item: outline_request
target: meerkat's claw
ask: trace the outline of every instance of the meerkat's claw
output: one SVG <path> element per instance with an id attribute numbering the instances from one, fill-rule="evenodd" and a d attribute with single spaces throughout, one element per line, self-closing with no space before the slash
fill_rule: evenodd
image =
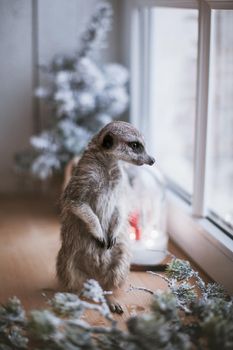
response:
<path id="1" fill-rule="evenodd" d="M 104 248 L 106 247 L 106 242 L 104 238 L 96 238 L 96 241 L 99 246 L 99 247 Z"/>
<path id="2" fill-rule="evenodd" d="M 118 303 L 113 303 L 109 304 L 110 311 L 113 313 L 122 314 L 124 312 L 121 305 Z"/>
<path id="3" fill-rule="evenodd" d="M 111 249 L 116 243 L 116 237 L 110 237 L 108 240 L 108 242 L 107 249 Z"/>
<path id="4" fill-rule="evenodd" d="M 124 312 L 122 307 L 118 302 L 116 298 L 112 295 L 107 295 L 106 297 L 107 303 L 111 312 L 113 313 L 122 314 Z"/>

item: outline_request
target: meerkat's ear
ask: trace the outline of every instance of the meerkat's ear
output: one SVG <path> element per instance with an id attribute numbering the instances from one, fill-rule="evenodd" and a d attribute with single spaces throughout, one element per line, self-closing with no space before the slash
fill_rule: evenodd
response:
<path id="1" fill-rule="evenodd" d="M 112 133 L 107 133 L 103 138 L 102 143 L 102 147 L 106 149 L 111 149 L 113 147 L 114 143 L 114 135 L 113 137 Z"/>

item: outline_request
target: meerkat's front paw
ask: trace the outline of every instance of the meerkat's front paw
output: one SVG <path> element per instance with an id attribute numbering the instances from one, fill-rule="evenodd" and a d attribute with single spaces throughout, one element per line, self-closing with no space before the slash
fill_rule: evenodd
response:
<path id="1" fill-rule="evenodd" d="M 109 237 L 108 240 L 107 249 L 111 249 L 116 243 L 116 237 Z"/>

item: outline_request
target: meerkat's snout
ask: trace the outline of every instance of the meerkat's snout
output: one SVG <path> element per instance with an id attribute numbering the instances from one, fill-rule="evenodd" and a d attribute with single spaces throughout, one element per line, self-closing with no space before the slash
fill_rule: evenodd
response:
<path id="1" fill-rule="evenodd" d="M 147 154 L 145 150 L 141 155 L 139 155 L 135 161 L 134 156 L 132 159 L 132 163 L 141 166 L 139 165 L 143 165 L 146 164 L 151 166 L 155 163 L 155 159 Z"/>
<path id="2" fill-rule="evenodd" d="M 155 159 L 154 158 L 149 156 L 148 165 L 152 166 L 155 162 Z"/>

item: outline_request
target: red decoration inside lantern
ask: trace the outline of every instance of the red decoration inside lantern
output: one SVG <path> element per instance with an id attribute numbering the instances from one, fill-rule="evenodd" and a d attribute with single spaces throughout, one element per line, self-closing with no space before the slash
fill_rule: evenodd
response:
<path id="1" fill-rule="evenodd" d="M 141 239 L 141 230 L 139 226 L 139 212 L 135 211 L 136 212 L 131 213 L 129 217 L 129 222 L 134 231 L 135 235 L 135 240 L 137 240 L 137 241 Z"/>

